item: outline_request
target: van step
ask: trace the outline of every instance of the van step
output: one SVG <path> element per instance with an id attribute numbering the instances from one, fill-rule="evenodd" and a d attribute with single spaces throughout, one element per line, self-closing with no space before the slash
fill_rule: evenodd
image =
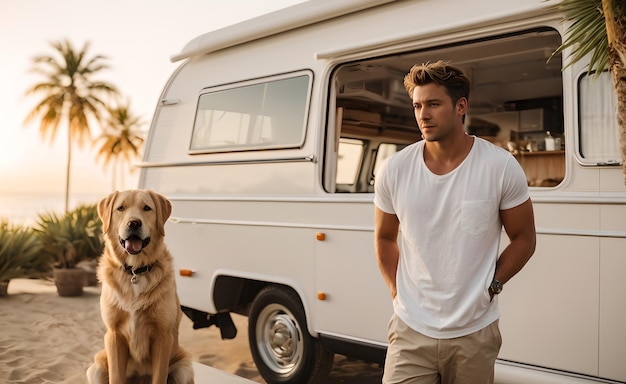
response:
<path id="1" fill-rule="evenodd" d="M 215 325 L 220 329 L 222 339 L 234 339 L 237 334 L 237 329 L 229 312 L 225 312 L 216 314 L 211 314 L 183 306 L 180 306 L 183 312 L 193 323 L 193 329 L 206 328 Z"/>

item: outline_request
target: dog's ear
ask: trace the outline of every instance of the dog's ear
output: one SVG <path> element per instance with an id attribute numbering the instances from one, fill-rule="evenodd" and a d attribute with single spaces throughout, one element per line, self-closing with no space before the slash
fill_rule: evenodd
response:
<path id="1" fill-rule="evenodd" d="M 158 193 L 151 190 L 147 190 L 155 204 L 157 208 L 156 217 L 157 215 L 157 227 L 158 231 L 161 236 L 165 236 L 165 231 L 164 226 L 167 220 L 170 216 L 172 211 L 172 206 L 170 201 L 164 196 Z"/>
<path id="2" fill-rule="evenodd" d="M 107 233 L 110 225 L 113 207 L 113 204 L 118 194 L 118 190 L 110 194 L 99 201 L 97 207 L 97 211 L 100 218 L 102 222 L 103 228 L 103 233 Z"/>

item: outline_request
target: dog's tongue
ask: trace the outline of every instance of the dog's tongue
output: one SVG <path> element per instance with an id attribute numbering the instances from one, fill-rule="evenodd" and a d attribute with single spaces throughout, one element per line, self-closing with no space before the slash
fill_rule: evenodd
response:
<path id="1" fill-rule="evenodd" d="M 142 240 L 137 238 L 130 238 L 125 241 L 125 248 L 128 253 L 132 254 L 136 254 L 140 252 L 141 252 L 143 244 Z"/>

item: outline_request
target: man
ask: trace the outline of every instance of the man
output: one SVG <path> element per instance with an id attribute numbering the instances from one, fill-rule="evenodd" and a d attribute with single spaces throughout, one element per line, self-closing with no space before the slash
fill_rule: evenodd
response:
<path id="1" fill-rule="evenodd" d="M 463 124 L 467 109 L 470 85 L 468 79 L 459 68 L 440 62 L 414 66 L 404 79 L 405 88 L 412 99 L 416 119 L 424 140 L 414 143 L 391 157 L 378 173 L 375 186 L 375 249 L 379 267 L 393 298 L 394 314 L 389 323 L 389 341 L 383 383 L 437 383 L 474 384 L 493 383 L 494 364 L 501 345 L 498 323 L 499 315 L 497 295 L 502 291 L 502 286 L 521 270 L 534 252 L 536 239 L 532 206 L 524 173 L 514 157 L 504 150 L 484 140 L 465 134 Z M 511 240 L 502 253 L 498 255 L 502 226 Z"/>

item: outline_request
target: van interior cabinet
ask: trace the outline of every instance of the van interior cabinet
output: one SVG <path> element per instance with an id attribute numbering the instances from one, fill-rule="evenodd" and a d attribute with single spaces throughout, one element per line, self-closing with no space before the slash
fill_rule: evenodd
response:
<path id="1" fill-rule="evenodd" d="M 559 150 L 555 151 L 520 152 L 514 156 L 519 162 L 525 172 L 530 186 L 541 186 L 546 187 L 558 185 L 562 180 L 565 173 L 565 160 L 564 151 Z"/>

